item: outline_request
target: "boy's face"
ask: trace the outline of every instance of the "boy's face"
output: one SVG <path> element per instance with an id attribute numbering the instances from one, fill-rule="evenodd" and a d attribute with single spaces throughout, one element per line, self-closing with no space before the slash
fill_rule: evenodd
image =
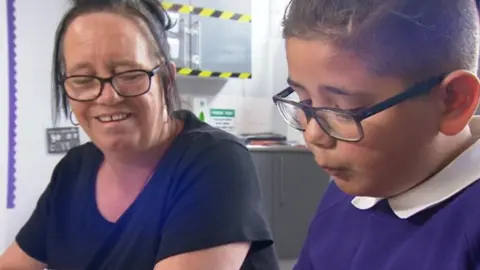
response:
<path id="1" fill-rule="evenodd" d="M 363 140 L 353 143 L 336 140 L 327 135 L 319 126 L 316 121 L 308 121 L 304 137 L 318 164 L 331 174 L 337 185 L 345 192 L 353 195 L 376 196 L 381 197 L 394 195 L 398 191 L 410 188 L 421 179 L 427 178 L 431 172 L 424 168 L 431 168 L 432 164 L 428 164 L 438 152 L 435 145 L 439 135 L 439 129 L 442 119 L 442 104 L 435 91 L 427 96 L 406 101 L 366 119 L 361 122 L 364 132 Z M 401 92 L 411 86 L 396 78 L 380 77 L 367 70 L 360 60 L 351 53 L 339 50 L 332 46 L 317 40 L 304 40 L 289 37 L 286 44 L 289 78 L 291 85 L 301 100 L 311 100 L 311 107 L 334 107 L 347 110 L 369 107 Z"/>

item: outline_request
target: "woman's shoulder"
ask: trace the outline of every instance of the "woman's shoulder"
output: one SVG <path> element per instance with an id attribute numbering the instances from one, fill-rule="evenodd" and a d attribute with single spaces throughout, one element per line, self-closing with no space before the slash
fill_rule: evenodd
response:
<path id="1" fill-rule="evenodd" d="M 184 130 L 180 135 L 182 142 L 182 144 L 188 146 L 188 153 L 200 152 L 217 150 L 220 151 L 226 147 L 232 147 L 242 151 L 247 149 L 242 139 L 239 137 L 233 134 L 212 126 L 207 123 L 201 121 L 192 113 L 188 111 L 177 111 L 177 115 L 184 123 Z"/>
<path id="2" fill-rule="evenodd" d="M 175 179 L 180 176 L 179 182 L 187 183 L 192 182 L 203 183 L 211 183 L 227 177 L 231 178 L 231 174 L 235 174 L 242 183 L 248 183 L 244 178 L 254 180 L 257 178 L 250 172 L 254 171 L 254 164 L 249 151 L 241 138 L 220 129 L 211 126 L 199 120 L 191 112 L 184 112 L 184 129 L 173 143 L 169 151 L 164 158 L 163 166 L 159 166 L 159 169 L 164 170 L 170 167 L 170 174 Z M 235 183 L 232 179 L 231 184 Z"/>
<path id="3" fill-rule="evenodd" d="M 101 158 L 101 152 L 92 142 L 88 142 L 73 148 L 68 151 L 58 164 L 58 165 L 62 166 L 66 166 L 75 165 L 76 168 L 78 165 L 83 164 L 87 161 L 92 161 L 92 159 L 97 159 Z"/>
<path id="4" fill-rule="evenodd" d="M 86 171 L 90 172 L 94 166 L 98 166 L 98 165 L 102 158 L 102 155 L 98 148 L 91 142 L 88 142 L 73 148 L 69 150 L 63 158 L 59 161 L 54 169 L 52 176 L 52 181 L 59 178 L 66 179 L 72 179 L 76 178 Z"/>

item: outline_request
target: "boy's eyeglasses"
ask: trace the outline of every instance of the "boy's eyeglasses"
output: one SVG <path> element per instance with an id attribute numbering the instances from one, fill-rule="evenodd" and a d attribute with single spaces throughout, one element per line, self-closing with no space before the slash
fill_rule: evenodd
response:
<path id="1" fill-rule="evenodd" d="M 364 136 L 364 131 L 361 123 L 364 119 L 390 108 L 404 101 L 426 94 L 433 88 L 442 82 L 446 75 L 433 77 L 417 84 L 409 88 L 403 92 L 374 105 L 370 107 L 354 111 L 344 110 L 336 108 L 324 107 L 314 107 L 298 102 L 287 99 L 294 91 L 290 86 L 273 97 L 273 100 L 284 119 L 290 126 L 304 132 L 309 121 L 313 118 L 327 135 L 339 140 L 350 142 L 357 142 L 362 140 Z"/>

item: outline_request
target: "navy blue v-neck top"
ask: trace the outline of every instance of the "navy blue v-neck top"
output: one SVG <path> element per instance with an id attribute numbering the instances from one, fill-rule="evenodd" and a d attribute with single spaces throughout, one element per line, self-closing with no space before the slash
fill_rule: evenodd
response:
<path id="1" fill-rule="evenodd" d="M 162 158 L 155 173 L 133 204 L 116 223 L 109 222 L 102 217 L 97 208 L 95 200 L 95 177 L 103 158 L 102 152 L 90 142 L 70 151 L 55 168 L 50 183 L 42 195 L 31 217 L 16 237 L 17 245 L 30 256 L 48 265 L 49 269 L 66 270 L 94 269 L 99 270 L 152 270 L 156 263 L 171 256 L 237 242 L 252 242 L 251 248 L 241 269 L 248 270 L 278 270 L 271 232 L 267 223 L 255 167 L 248 150 L 236 137 L 199 121 L 191 112 L 179 111 L 174 115 L 185 122 L 184 129 L 175 140 Z"/>

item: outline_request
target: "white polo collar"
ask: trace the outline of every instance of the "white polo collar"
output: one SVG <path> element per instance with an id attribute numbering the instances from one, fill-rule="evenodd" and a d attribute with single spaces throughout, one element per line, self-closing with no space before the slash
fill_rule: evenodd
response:
<path id="1" fill-rule="evenodd" d="M 406 192 L 388 199 L 389 204 L 393 211 L 399 218 L 406 219 L 422 211 L 446 200 L 464 189 L 479 179 L 480 179 L 480 168 L 479 164 L 480 158 L 480 140 L 478 140 L 453 161 L 437 174 L 425 182 Z M 369 209 L 376 205 L 382 198 L 356 196 L 351 202 L 356 208 L 363 210 Z M 480 117 L 475 116 L 470 123 L 471 132 L 476 136 L 480 136 Z"/>

